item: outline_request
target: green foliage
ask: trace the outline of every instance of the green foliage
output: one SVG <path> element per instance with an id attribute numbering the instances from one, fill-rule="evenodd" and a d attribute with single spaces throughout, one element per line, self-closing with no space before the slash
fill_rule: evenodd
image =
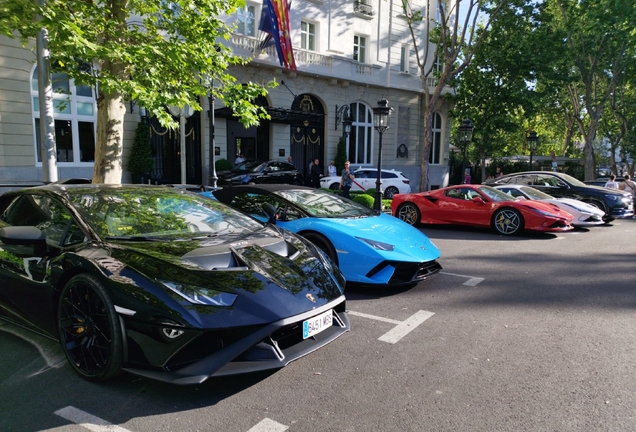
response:
<path id="1" fill-rule="evenodd" d="M 143 174 L 152 172 L 154 161 L 152 155 L 151 143 L 150 126 L 144 122 L 140 122 L 137 126 L 135 133 L 133 142 L 128 159 L 127 167 L 130 172 L 134 174 Z"/>
<path id="2" fill-rule="evenodd" d="M 232 169 L 233 168 L 233 164 L 229 161 L 226 159 L 217 159 L 215 163 L 215 168 L 217 172 L 222 171 L 228 171 Z"/>
<path id="3" fill-rule="evenodd" d="M 368 194 L 364 193 L 365 194 L 357 194 L 354 196 L 352 196 L 353 200 L 354 201 L 369 208 L 373 208 L 374 204 L 374 198 Z"/>
<path id="4" fill-rule="evenodd" d="M 338 174 L 340 174 L 344 168 L 344 164 L 347 160 L 346 151 L 346 146 L 345 141 L 341 136 L 338 142 L 336 155 L 334 159 L 335 164 Z"/>

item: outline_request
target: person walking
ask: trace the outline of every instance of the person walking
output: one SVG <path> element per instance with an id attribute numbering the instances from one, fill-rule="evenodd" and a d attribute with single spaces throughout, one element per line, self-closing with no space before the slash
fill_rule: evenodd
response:
<path id="1" fill-rule="evenodd" d="M 496 172 L 494 176 L 496 178 L 502 177 L 503 176 L 503 172 L 502 171 L 500 166 L 496 167 Z"/>
<path id="2" fill-rule="evenodd" d="M 320 168 L 319 159 L 317 158 L 313 160 L 313 165 L 311 165 L 310 177 L 311 183 L 311 187 L 318 188 L 320 188 L 320 178 L 324 176 L 323 175 Z"/>
<path id="3" fill-rule="evenodd" d="M 611 176 L 610 174 L 610 180 L 605 183 L 604 187 L 612 189 L 619 189 L 619 185 L 617 181 L 616 183 L 616 176 L 612 174 Z"/>
<path id="4" fill-rule="evenodd" d="M 624 181 L 619 184 L 619 189 L 632 194 L 634 208 L 636 209 L 636 183 L 630 179 L 630 175 L 629 174 L 625 174 L 624 179 Z"/>
<path id="5" fill-rule="evenodd" d="M 342 191 L 340 195 L 346 198 L 350 198 L 349 192 L 353 184 L 354 176 L 350 169 L 350 162 L 346 160 L 345 164 L 345 168 L 342 170 L 339 188 Z"/>
<path id="6" fill-rule="evenodd" d="M 328 167 L 328 175 L 331 177 L 337 176 L 337 170 L 335 165 L 335 161 L 331 160 L 330 165 Z"/>

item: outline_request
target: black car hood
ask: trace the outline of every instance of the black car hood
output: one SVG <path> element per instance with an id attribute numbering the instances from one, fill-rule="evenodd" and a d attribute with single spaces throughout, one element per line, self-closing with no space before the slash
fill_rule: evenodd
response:
<path id="1" fill-rule="evenodd" d="M 267 323 L 316 308 L 342 296 L 345 283 L 340 271 L 322 258 L 316 249 L 290 234 L 272 236 L 273 230 L 266 228 L 260 231 L 237 237 L 217 237 L 180 241 L 152 242 L 117 242 L 111 244 L 112 257 L 146 278 L 150 282 L 152 294 L 161 297 L 162 301 L 173 303 L 173 310 L 181 310 L 182 314 L 180 321 L 187 320 L 191 325 L 210 326 L 226 320 L 234 326 Z M 176 283 L 220 291 L 237 295 L 236 302 L 230 307 L 201 306 L 193 304 L 166 288 L 165 282 Z M 148 294 L 140 292 L 141 296 Z"/>

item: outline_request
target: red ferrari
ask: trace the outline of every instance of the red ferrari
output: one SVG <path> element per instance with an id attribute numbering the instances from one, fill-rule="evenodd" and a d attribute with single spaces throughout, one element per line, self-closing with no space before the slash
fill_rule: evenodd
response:
<path id="1" fill-rule="evenodd" d="M 547 232 L 572 230 L 573 216 L 552 204 L 531 200 L 517 200 L 509 195 L 489 186 L 464 184 L 421 193 L 399 194 L 394 195 L 391 206 L 393 215 L 411 225 L 419 223 L 432 224 L 452 224 L 485 227 L 491 227 L 500 234 L 511 235 L 527 230 Z"/>

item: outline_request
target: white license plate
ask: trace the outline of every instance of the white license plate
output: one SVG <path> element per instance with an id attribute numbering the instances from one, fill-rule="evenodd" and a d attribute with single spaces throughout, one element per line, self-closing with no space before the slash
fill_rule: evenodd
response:
<path id="1" fill-rule="evenodd" d="M 333 318 L 333 314 L 332 309 L 319 315 L 304 321 L 303 324 L 303 339 L 306 339 L 323 331 L 332 326 Z"/>

